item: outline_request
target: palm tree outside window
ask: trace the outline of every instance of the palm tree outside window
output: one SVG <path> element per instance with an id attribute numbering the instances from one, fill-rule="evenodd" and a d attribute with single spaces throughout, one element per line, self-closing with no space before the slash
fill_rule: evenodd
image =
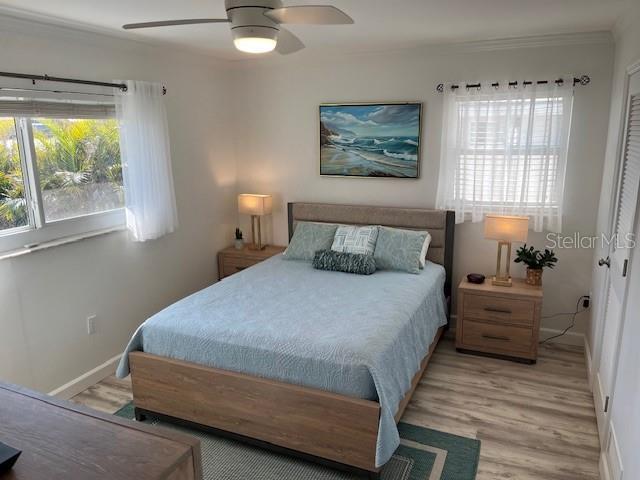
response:
<path id="1" fill-rule="evenodd" d="M 0 252 L 14 249 L 25 245 L 104 228 L 124 225 L 124 195 L 119 140 L 119 129 L 113 107 L 90 108 L 85 106 L 78 118 L 58 112 L 51 115 L 26 116 L 20 110 L 13 115 L 0 114 Z M 40 231 L 46 230 L 50 233 L 44 236 Z"/>

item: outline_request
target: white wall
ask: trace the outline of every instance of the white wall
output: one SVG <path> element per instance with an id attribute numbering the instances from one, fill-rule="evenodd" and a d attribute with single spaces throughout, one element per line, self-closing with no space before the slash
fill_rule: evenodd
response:
<path id="1" fill-rule="evenodd" d="M 216 280 L 216 251 L 229 243 L 236 218 L 235 208 L 236 176 L 231 128 L 227 121 L 231 107 L 229 74 L 224 64 L 214 64 L 211 59 L 127 41 L 2 18 L 0 22 L 0 63 L 2 70 L 104 80 L 131 79 L 162 81 L 168 87 L 167 103 L 174 175 L 180 227 L 177 232 L 159 240 L 142 244 L 129 242 L 125 233 L 110 234 L 0 262 L 0 379 L 45 391 L 49 391 L 86 372 L 122 351 L 131 333 L 144 319 L 170 303 Z M 91 337 L 86 334 L 86 316 L 97 313 L 97 333 Z"/>
<path id="2" fill-rule="evenodd" d="M 608 118 L 613 45 L 600 36 L 581 38 L 595 43 L 576 45 L 577 37 L 561 38 L 561 44 L 534 48 L 513 48 L 508 44 L 492 43 L 494 51 L 481 45 L 416 49 L 387 53 L 318 58 L 313 60 L 252 63 L 237 71 L 235 81 L 238 88 L 236 119 L 239 190 L 274 194 L 273 241 L 278 244 L 287 244 L 286 201 L 316 201 L 397 206 L 434 207 L 439 163 L 442 99 L 434 89 L 439 82 L 553 78 L 565 74 L 589 74 L 593 80 L 589 86 L 576 88 L 568 168 L 566 177 L 564 234 L 594 235 Z M 321 178 L 318 173 L 318 104 L 326 102 L 410 101 L 424 101 L 423 136 L 423 155 L 420 180 Z M 545 271 L 544 315 L 574 311 L 578 296 L 590 293 L 592 250 L 563 250 L 558 252 L 559 263 L 556 269 Z M 454 264 L 454 283 L 468 272 L 495 272 L 496 243 L 482 239 L 482 224 L 465 223 L 456 228 Z M 559 329 L 567 325 L 568 317 L 543 320 L 543 326 Z M 530 233 L 530 242 L 540 248 L 545 244 L 545 234 Z M 576 332 L 584 331 L 587 314 L 582 314 Z"/>
<path id="3" fill-rule="evenodd" d="M 180 227 L 176 233 L 154 242 L 136 244 L 128 241 L 125 233 L 112 234 L 0 262 L 0 378 L 47 392 L 73 379 L 121 352 L 132 331 L 147 317 L 181 297 L 216 280 L 215 253 L 228 243 L 237 218 L 235 196 L 240 191 L 268 192 L 276 195 L 276 213 L 266 229 L 276 243 L 286 244 L 286 202 L 298 200 L 430 207 L 434 205 L 439 155 L 441 98 L 433 89 L 442 81 L 544 78 L 567 74 L 590 74 L 592 85 L 577 89 L 566 190 L 565 233 L 593 234 L 605 141 L 610 83 L 612 46 L 600 36 L 571 37 L 561 45 L 526 48 L 485 49 L 482 45 L 415 49 L 391 53 L 309 59 L 292 57 L 232 65 L 180 51 L 4 18 L 0 20 L 0 62 L 3 70 L 103 79 L 145 79 L 164 82 L 169 90 L 167 102 Z M 329 101 L 422 100 L 425 106 L 422 171 L 420 180 L 370 180 L 319 178 L 317 105 Z M 592 251 L 568 250 L 559 252 L 559 268 L 545 273 L 545 314 L 572 310 L 578 296 L 589 292 Z M 455 281 L 468 271 L 493 271 L 496 245 L 482 239 L 481 225 L 463 224 L 456 228 Z M 98 314 L 98 333 L 86 335 L 86 316 Z M 533 244 L 543 246 L 544 235 L 532 235 Z M 564 320 L 544 324 L 559 329 Z"/>
<path id="4" fill-rule="evenodd" d="M 633 479 L 640 478 L 640 458 L 637 453 L 640 445 L 640 377 L 637 370 L 640 363 L 640 351 L 637 344 L 640 334 L 640 258 L 637 250 L 632 253 L 631 265 L 629 270 L 628 301 L 625 311 L 625 318 L 619 354 L 617 375 L 615 382 L 615 390 L 612 395 L 611 422 L 617 438 L 624 472 L 623 479 Z M 612 193 L 614 186 L 613 172 L 618 161 L 617 150 L 626 99 L 623 90 L 627 67 L 640 61 L 640 5 L 636 2 L 622 19 L 616 29 L 615 68 L 611 106 L 610 123 L 598 221 L 598 229 L 605 232 L 609 230 L 606 221 L 611 204 Z M 599 340 L 599 324 L 595 320 L 590 329 L 590 350 L 596 353 Z M 604 271 L 596 267 L 593 284 L 594 292 L 599 292 Z M 594 257 L 593 263 L 606 253 L 598 251 Z M 640 238 L 640 222 L 636 227 L 636 239 Z M 604 301 L 598 298 L 598 302 Z"/>

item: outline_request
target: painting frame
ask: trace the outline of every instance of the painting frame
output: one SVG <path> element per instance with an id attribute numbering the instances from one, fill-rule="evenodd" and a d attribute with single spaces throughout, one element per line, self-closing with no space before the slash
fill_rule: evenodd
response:
<path id="1" fill-rule="evenodd" d="M 394 179 L 415 180 L 420 179 L 422 158 L 422 134 L 424 109 L 423 102 L 419 101 L 375 101 L 373 102 L 352 102 L 320 103 L 318 109 L 318 143 L 319 147 L 318 160 L 318 172 L 321 177 L 338 178 L 365 179 Z M 405 106 L 417 109 L 418 119 L 414 137 L 417 143 L 415 151 L 415 161 L 411 160 L 415 165 L 415 174 L 411 175 L 375 174 L 357 174 L 331 173 L 323 172 L 323 146 L 327 147 L 323 140 L 323 109 L 352 108 L 399 107 Z"/>

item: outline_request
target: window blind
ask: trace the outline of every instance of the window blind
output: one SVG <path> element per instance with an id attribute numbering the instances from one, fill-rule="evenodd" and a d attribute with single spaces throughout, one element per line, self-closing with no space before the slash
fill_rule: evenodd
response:
<path id="1" fill-rule="evenodd" d="M 489 204 L 495 202 L 507 202 L 533 206 L 543 205 L 556 206 L 559 201 L 556 188 L 558 159 L 562 148 L 560 120 L 563 114 L 563 104 L 560 98 L 542 99 L 521 99 L 513 101 L 502 100 L 493 105 L 488 101 L 471 102 L 461 102 L 458 107 L 459 120 L 463 126 L 460 139 L 460 155 L 454 195 L 465 200 Z"/>
<path id="2" fill-rule="evenodd" d="M 443 114 L 443 134 L 437 202 L 437 207 L 456 211 L 456 222 L 467 220 L 481 222 L 486 214 L 515 215 L 529 216 L 533 230 L 561 231 L 563 190 L 573 97 L 572 89 L 560 86 L 533 86 L 517 90 L 501 89 L 486 91 L 455 91 L 446 93 Z"/>
<path id="3" fill-rule="evenodd" d="M 68 118 L 79 119 L 102 118 L 110 118 L 115 117 L 115 107 L 113 104 L 99 103 L 63 102 L 35 100 L 0 99 L 0 117 L 28 117 L 35 118 L 39 117 L 54 118 Z"/>

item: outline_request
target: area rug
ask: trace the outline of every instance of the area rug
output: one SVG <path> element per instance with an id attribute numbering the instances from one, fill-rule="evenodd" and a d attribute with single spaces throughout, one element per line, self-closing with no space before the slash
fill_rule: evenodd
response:
<path id="1" fill-rule="evenodd" d="M 362 480 L 362 476 L 346 473 L 289 456 L 221 437 L 199 430 L 176 425 L 149 416 L 144 422 L 177 430 L 199 438 L 201 443 L 204 480 Z M 480 441 L 400 422 L 399 426 L 401 444 L 391 459 L 381 472 L 381 480 L 475 480 L 480 450 Z M 124 418 L 134 419 L 134 404 L 130 403 L 114 414 Z"/>

